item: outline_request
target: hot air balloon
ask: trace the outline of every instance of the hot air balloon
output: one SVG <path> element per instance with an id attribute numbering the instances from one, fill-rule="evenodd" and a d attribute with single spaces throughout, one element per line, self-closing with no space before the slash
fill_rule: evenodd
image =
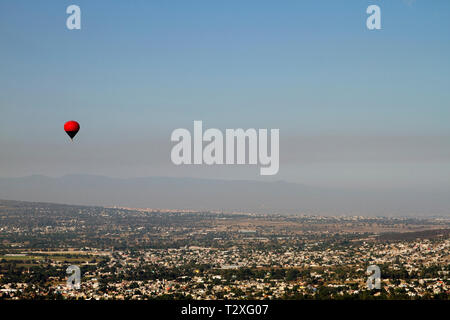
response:
<path id="1" fill-rule="evenodd" d="M 64 125 L 64 129 L 71 139 L 73 139 L 75 135 L 76 135 L 80 128 L 80 126 L 78 122 L 74 121 L 67 121 Z"/>

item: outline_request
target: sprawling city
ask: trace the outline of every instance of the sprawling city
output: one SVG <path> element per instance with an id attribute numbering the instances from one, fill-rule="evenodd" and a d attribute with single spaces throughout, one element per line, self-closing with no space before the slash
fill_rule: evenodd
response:
<path id="1" fill-rule="evenodd" d="M 208 300 L 225 299 L 428 299 L 448 300 L 450 296 L 450 219 L 434 217 L 420 218 L 403 218 L 344 216 L 329 217 L 301 215 L 272 215 L 249 213 L 200 212 L 192 211 L 96 207 L 10 201 L 0 201 L 0 299 L 92 299 L 96 300 L 191 299 Z M 81 274 L 79 288 L 69 285 L 66 269 L 70 266 L 78 266 Z M 371 275 L 367 270 L 371 264 L 379 267 L 380 287 L 370 289 L 368 285 Z"/>

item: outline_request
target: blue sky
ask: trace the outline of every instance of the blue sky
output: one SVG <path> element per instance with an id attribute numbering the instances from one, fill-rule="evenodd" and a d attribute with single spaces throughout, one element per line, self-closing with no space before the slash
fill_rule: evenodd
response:
<path id="1" fill-rule="evenodd" d="M 91 1 L 52 1 L 38 2 L 5 0 L 0 3 L 0 111 L 0 147 L 4 150 L 0 167 L 0 177 L 39 173 L 58 175 L 69 173 L 94 173 L 118 176 L 176 175 L 185 176 L 258 178 L 252 168 L 174 168 L 169 160 L 170 132 L 179 127 L 192 128 L 192 120 L 203 120 L 205 127 L 232 128 L 279 128 L 282 141 L 289 138 L 280 151 L 282 167 L 279 178 L 321 185 L 365 185 L 382 187 L 392 185 L 392 175 L 401 172 L 399 185 L 410 185 L 416 173 L 415 184 L 442 185 L 442 175 L 450 175 L 450 156 L 446 150 L 450 143 L 450 34 L 450 1 L 378 1 Z M 82 30 L 67 31 L 65 8 L 71 4 L 80 5 L 82 13 Z M 370 31 L 366 29 L 366 9 L 371 3 L 381 6 L 382 30 Z M 72 119 L 80 121 L 81 127 L 76 146 L 69 146 L 61 128 L 64 122 Z M 362 139 L 352 151 L 330 150 L 330 145 L 354 143 L 355 139 Z M 309 149 L 309 154 L 302 153 L 302 142 L 309 139 L 320 142 Z M 397 146 L 385 146 L 390 137 L 399 142 Z M 372 143 L 365 147 L 364 136 Z"/>

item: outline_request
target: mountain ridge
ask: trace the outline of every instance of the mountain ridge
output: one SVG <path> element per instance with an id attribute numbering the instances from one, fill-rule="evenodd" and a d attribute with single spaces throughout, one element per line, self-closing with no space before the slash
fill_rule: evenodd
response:
<path id="1" fill-rule="evenodd" d="M 450 199 L 448 190 L 395 190 L 339 189 L 315 187 L 280 180 L 274 181 L 207 179 L 187 177 L 182 178 L 172 177 L 157 177 L 115 178 L 106 176 L 82 174 L 72 174 L 59 177 L 50 177 L 42 175 L 34 175 L 15 178 L 0 178 L 0 198 L 7 200 L 60 203 L 79 205 L 132 207 L 139 208 L 159 208 L 176 209 L 236 211 L 270 213 L 298 213 L 332 215 L 336 214 L 377 215 L 450 215 Z"/>

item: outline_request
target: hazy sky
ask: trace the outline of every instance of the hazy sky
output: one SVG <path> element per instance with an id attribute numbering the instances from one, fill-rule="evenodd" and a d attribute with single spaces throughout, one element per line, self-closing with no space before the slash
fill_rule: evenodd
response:
<path id="1" fill-rule="evenodd" d="M 284 180 L 317 186 L 388 187 L 449 187 L 450 181 L 450 1 L 354 0 L 300 1 L 18 1 L 1 0 L 0 8 L 0 176 L 23 176 L 31 174 L 62 175 L 76 173 L 98 174 L 117 177 L 164 176 L 182 176 L 235 179 Z M 174 166 L 170 160 L 170 133 L 181 126 L 192 131 L 193 120 L 203 120 L 204 128 L 280 128 L 280 170 L 277 176 L 261 177 L 257 166 Z M 366 7 L 377 3 L 381 8 L 382 30 L 370 31 L 366 29 Z M 76 4 L 81 7 L 82 29 L 71 31 L 66 28 L 66 6 Z M 79 120 L 81 129 L 73 144 L 62 130 L 66 120 Z"/>

